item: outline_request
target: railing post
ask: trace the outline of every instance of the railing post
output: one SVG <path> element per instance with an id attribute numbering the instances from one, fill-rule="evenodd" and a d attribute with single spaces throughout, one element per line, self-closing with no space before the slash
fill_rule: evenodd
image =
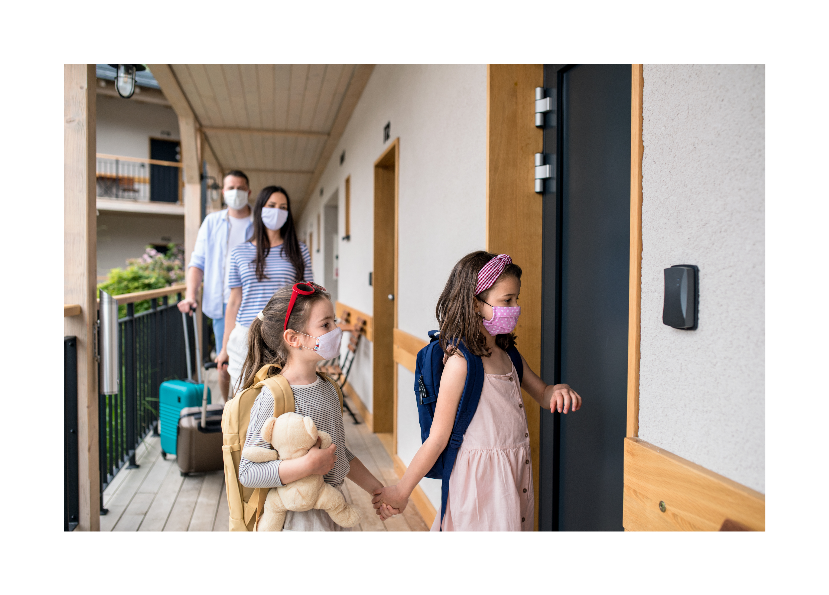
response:
<path id="1" fill-rule="evenodd" d="M 71 336 L 64 338 L 64 441 L 64 531 L 72 531 L 79 525 L 79 496 L 78 463 L 77 403 L 78 391 L 77 356 L 77 341 L 75 337 Z"/>
<path id="2" fill-rule="evenodd" d="M 125 422 L 125 445 L 129 458 L 128 469 L 139 468 L 135 456 L 137 445 L 136 433 L 137 403 L 137 378 L 136 355 L 136 323 L 134 309 L 134 302 L 126 305 L 127 313 L 125 323 L 125 392 L 124 412 Z"/>

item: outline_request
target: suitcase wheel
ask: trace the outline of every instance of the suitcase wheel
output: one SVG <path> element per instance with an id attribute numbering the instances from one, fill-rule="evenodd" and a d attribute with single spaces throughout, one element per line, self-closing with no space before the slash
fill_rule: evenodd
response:
<path id="1" fill-rule="evenodd" d="M 167 454 L 162 448 L 161 453 L 161 455 L 162 459 L 166 460 L 167 456 Z"/>

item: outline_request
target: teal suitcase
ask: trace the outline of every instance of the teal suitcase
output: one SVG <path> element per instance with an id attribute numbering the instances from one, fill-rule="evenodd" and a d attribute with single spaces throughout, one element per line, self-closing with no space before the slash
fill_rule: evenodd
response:
<path id="1" fill-rule="evenodd" d="M 176 455 L 177 431 L 181 410 L 185 408 L 201 406 L 205 387 L 201 380 L 201 360 L 198 333 L 195 333 L 196 368 L 199 382 L 193 379 L 189 343 L 188 317 L 193 320 L 195 330 L 195 319 L 182 312 L 188 374 L 188 380 L 171 380 L 161 383 L 159 391 L 159 428 L 161 452 L 163 459 L 168 454 Z M 211 404 L 211 395 L 208 387 L 207 392 L 207 403 Z"/>
<path id="2" fill-rule="evenodd" d="M 170 380 L 160 385 L 159 406 L 159 424 L 160 440 L 163 458 L 168 454 L 176 455 L 177 429 L 181 410 L 190 407 L 200 407 L 202 403 L 204 384 L 198 384 L 191 380 Z M 210 391 L 208 387 L 208 405 L 211 401 Z"/>

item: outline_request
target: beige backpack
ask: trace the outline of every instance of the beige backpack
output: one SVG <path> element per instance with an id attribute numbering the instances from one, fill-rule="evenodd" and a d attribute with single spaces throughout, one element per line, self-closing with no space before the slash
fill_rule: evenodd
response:
<path id="1" fill-rule="evenodd" d="M 239 483 L 239 468 L 241 453 L 247 434 L 252 406 L 264 385 L 269 388 L 274 397 L 274 418 L 284 413 L 296 411 L 293 393 L 287 381 L 279 372 L 279 368 L 272 364 L 267 364 L 256 373 L 254 385 L 240 393 L 225 404 L 222 419 L 224 471 L 229 512 L 229 531 L 255 531 L 269 488 L 248 488 Z M 317 371 L 318 376 L 335 387 L 342 407 L 343 395 L 338 385 L 328 375 Z"/>

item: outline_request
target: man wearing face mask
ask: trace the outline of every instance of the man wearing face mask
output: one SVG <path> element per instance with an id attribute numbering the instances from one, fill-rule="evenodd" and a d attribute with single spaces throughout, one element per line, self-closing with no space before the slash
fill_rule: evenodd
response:
<path id="1" fill-rule="evenodd" d="M 242 171 L 234 170 L 224 175 L 222 193 L 227 209 L 207 215 L 200 228 L 187 270 L 185 299 L 178 303 L 179 310 L 188 314 L 196 307 L 198 290 L 204 280 L 202 309 L 205 315 L 212 318 L 217 354 L 221 351 L 224 332 L 225 313 L 230 295 L 228 283 L 229 258 L 233 248 L 251 238 L 252 232 L 252 211 L 248 203 L 250 192 L 248 176 Z M 226 401 L 229 389 L 229 376 L 225 367 L 219 367 L 219 389 Z"/>

